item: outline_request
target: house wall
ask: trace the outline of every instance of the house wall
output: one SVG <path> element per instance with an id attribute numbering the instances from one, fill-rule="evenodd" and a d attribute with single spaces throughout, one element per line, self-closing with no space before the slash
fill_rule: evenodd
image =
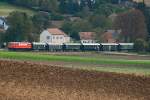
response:
<path id="1" fill-rule="evenodd" d="M 64 35 L 52 35 L 52 43 L 57 44 L 61 44 L 65 42 L 65 40 Z"/>
<path id="2" fill-rule="evenodd" d="M 95 40 L 81 40 L 81 43 L 95 43 Z"/>
<path id="3" fill-rule="evenodd" d="M 6 24 L 4 20 L 0 19 L 0 27 L 1 25 L 3 29 L 4 27 L 4 30 L 7 30 L 8 29 L 8 25 Z"/>
<path id="4" fill-rule="evenodd" d="M 67 37 L 63 35 L 52 35 L 47 31 L 43 31 L 40 36 L 40 42 L 48 43 L 59 44 L 70 42 L 70 37 Z"/>
<path id="5" fill-rule="evenodd" d="M 40 35 L 40 42 L 47 43 L 52 43 L 52 38 L 51 33 L 50 35 L 48 31 L 43 31 Z M 49 40 L 48 38 L 49 36 Z"/>

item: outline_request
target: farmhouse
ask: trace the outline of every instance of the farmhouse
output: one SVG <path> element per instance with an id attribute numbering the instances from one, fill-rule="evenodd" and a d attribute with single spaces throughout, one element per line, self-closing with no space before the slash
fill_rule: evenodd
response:
<path id="1" fill-rule="evenodd" d="M 65 33 L 61 30 L 57 28 L 50 28 L 48 29 L 43 31 L 40 35 L 40 42 L 47 43 L 57 44 L 61 44 L 70 42 L 70 37 L 65 34 L 67 33 Z"/>
<path id="2" fill-rule="evenodd" d="M 102 36 L 103 42 L 108 43 L 114 43 L 118 42 L 118 37 L 121 31 L 119 30 L 108 30 L 104 33 L 103 34 Z"/>
<path id="3" fill-rule="evenodd" d="M 79 32 L 79 36 L 80 36 L 81 43 L 95 43 L 96 42 L 95 37 L 95 33 L 93 32 Z"/>

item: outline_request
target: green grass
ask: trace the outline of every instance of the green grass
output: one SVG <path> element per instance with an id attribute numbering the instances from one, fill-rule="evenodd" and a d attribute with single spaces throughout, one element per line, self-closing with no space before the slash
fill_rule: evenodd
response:
<path id="1" fill-rule="evenodd" d="M 25 12 L 30 15 L 33 15 L 35 12 L 29 9 L 21 7 L 18 7 L 7 3 L 1 2 L 0 3 L 0 16 L 8 16 L 9 14 L 10 13 L 14 11 Z"/>
<path id="2" fill-rule="evenodd" d="M 129 73 L 133 73 L 137 74 L 137 73 L 145 75 L 150 75 L 150 60 L 125 60 L 104 58 L 97 58 L 91 57 L 91 58 L 75 56 L 56 55 L 49 55 L 39 54 L 28 52 L 8 52 L 0 51 L 0 58 L 14 59 L 19 60 L 25 60 L 42 61 L 56 61 L 77 63 L 85 64 L 89 65 L 88 64 L 92 65 L 93 64 L 101 65 L 101 64 L 105 65 L 106 63 L 106 67 L 86 67 L 76 66 L 76 68 L 86 69 L 91 70 L 103 71 L 114 72 Z M 118 65 L 121 67 L 109 67 L 108 64 L 113 65 Z M 120 65 L 127 65 L 127 67 L 124 67 Z"/>
<path id="3" fill-rule="evenodd" d="M 104 58 L 106 59 L 101 58 L 97 59 L 99 58 L 90 58 L 74 56 L 68 56 L 62 55 L 64 56 L 58 55 L 49 55 L 37 54 L 33 53 L 19 52 L 2 52 L 1 50 L 0 55 L 0 57 L 3 58 L 17 59 L 26 60 L 33 60 L 48 61 L 57 61 L 72 62 L 86 63 L 101 64 L 122 64 L 135 65 L 139 64 L 144 65 L 150 65 L 150 60 L 126 60 L 112 59 L 107 58 L 109 59 Z"/>

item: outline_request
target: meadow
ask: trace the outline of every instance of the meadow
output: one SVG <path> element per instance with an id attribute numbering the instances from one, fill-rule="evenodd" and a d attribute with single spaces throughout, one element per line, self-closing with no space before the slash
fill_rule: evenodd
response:
<path id="1" fill-rule="evenodd" d="M 14 11 L 25 12 L 30 15 L 32 16 L 35 12 L 29 9 L 22 7 L 15 6 L 7 3 L 0 2 L 0 16 L 7 16 L 12 12 Z"/>

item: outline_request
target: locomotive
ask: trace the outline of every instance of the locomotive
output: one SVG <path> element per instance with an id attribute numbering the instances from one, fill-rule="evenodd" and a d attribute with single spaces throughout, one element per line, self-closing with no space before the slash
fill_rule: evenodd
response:
<path id="1" fill-rule="evenodd" d="M 50 52 L 55 51 L 132 51 L 134 48 L 134 44 L 132 43 L 68 43 L 58 44 L 48 43 L 32 42 L 33 43 L 27 42 L 9 42 L 7 46 L 8 50 L 19 51 L 19 50 L 26 51 L 52 51 Z"/>

